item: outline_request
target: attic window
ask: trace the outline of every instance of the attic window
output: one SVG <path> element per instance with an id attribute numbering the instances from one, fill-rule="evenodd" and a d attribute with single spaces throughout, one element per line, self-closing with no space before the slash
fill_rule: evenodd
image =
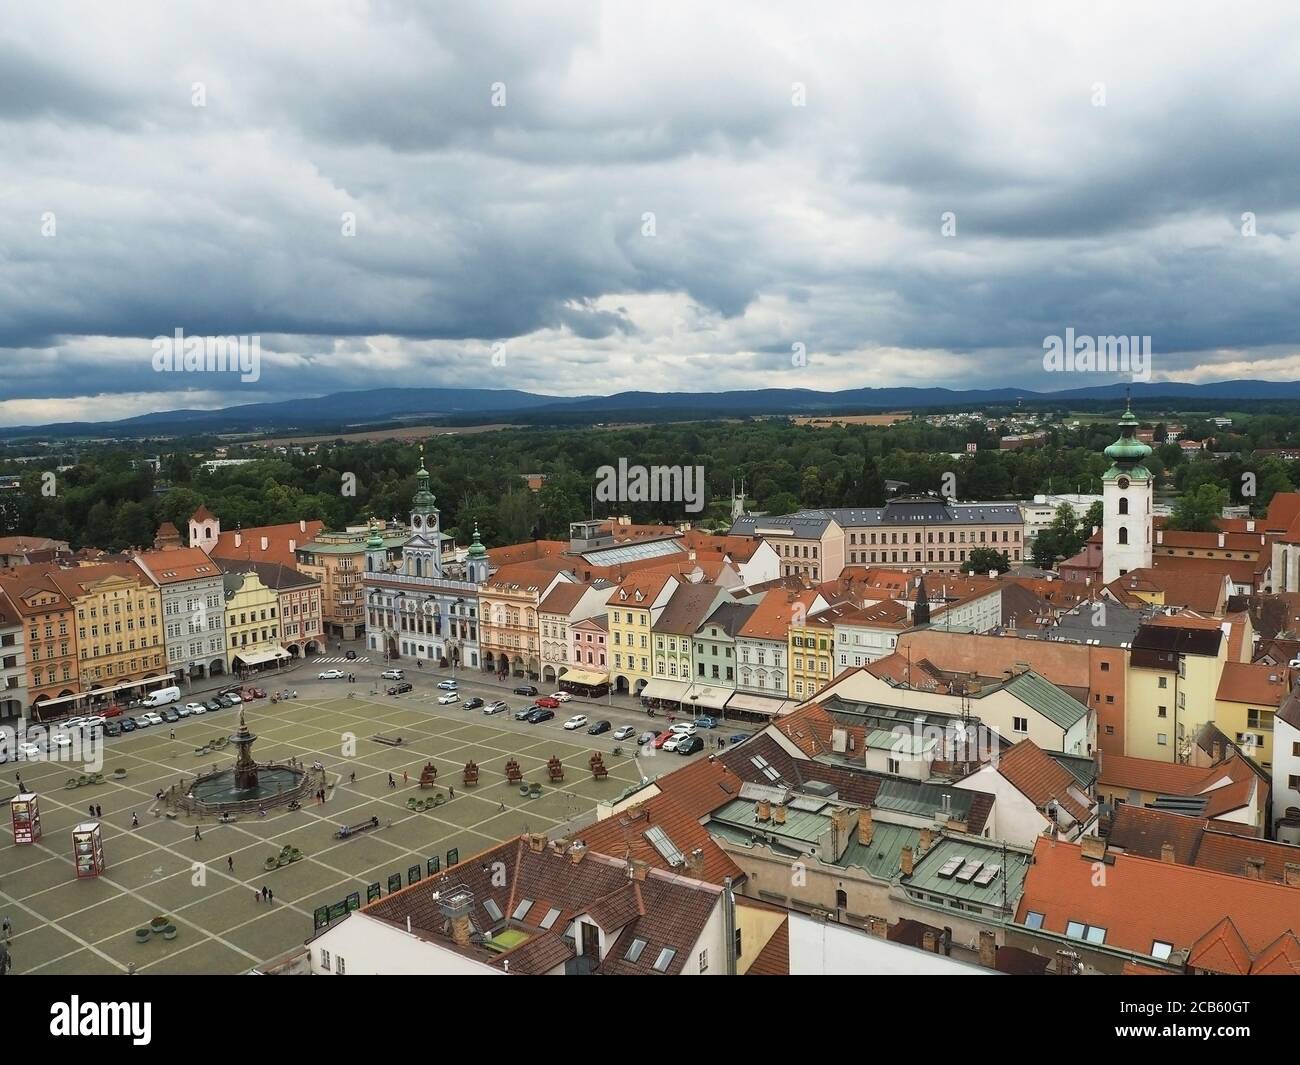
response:
<path id="1" fill-rule="evenodd" d="M 661 973 L 666 972 L 672 963 L 676 954 L 676 950 L 671 948 L 665 947 L 661 951 L 653 966 L 654 970 Z"/>
<path id="2" fill-rule="evenodd" d="M 548 930 L 553 926 L 561 911 L 557 908 L 551 908 L 540 923 L 542 929 Z"/>
<path id="3" fill-rule="evenodd" d="M 1151 952 L 1152 957 L 1158 960 L 1167 960 L 1171 955 L 1173 947 L 1170 943 L 1154 940 Z"/>
<path id="4" fill-rule="evenodd" d="M 483 907 L 493 922 L 500 921 L 503 916 L 502 912 L 494 900 L 489 898 L 483 901 Z"/>
<path id="5" fill-rule="evenodd" d="M 1027 911 L 1025 922 L 1025 927 L 1032 929 L 1039 929 L 1043 927 L 1044 919 L 1044 914 L 1036 911 Z"/>
<path id="6" fill-rule="evenodd" d="M 633 963 L 638 961 L 647 944 L 646 940 L 639 938 L 634 938 L 623 959 Z"/>
<path id="7" fill-rule="evenodd" d="M 512 919 L 518 921 L 523 920 L 533 904 L 533 900 L 529 899 L 523 899 L 512 913 Z"/>

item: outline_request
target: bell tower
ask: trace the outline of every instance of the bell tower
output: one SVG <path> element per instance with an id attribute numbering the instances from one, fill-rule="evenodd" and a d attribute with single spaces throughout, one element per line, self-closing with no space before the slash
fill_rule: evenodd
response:
<path id="1" fill-rule="evenodd" d="M 408 574 L 422 577 L 439 579 L 443 577 L 441 551 L 440 517 L 435 498 L 429 487 L 429 474 L 425 465 L 423 444 L 420 446 L 420 465 L 417 471 L 417 489 L 412 500 L 410 515 L 411 538 L 403 548 L 404 568 Z"/>
<path id="2" fill-rule="evenodd" d="M 1150 567 L 1152 562 L 1152 501 L 1153 477 L 1143 462 L 1153 449 L 1136 438 L 1138 421 L 1126 396 L 1126 409 L 1119 422 L 1120 437 L 1103 452 L 1113 463 L 1103 476 L 1102 581 L 1108 583 L 1135 569 Z"/>

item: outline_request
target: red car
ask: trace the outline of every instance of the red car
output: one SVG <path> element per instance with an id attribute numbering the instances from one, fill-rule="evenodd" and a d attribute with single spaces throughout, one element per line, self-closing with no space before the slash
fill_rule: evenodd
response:
<path id="1" fill-rule="evenodd" d="M 266 694 L 265 690 L 253 687 L 244 689 L 242 693 L 242 699 L 245 701 L 256 699 L 265 698 Z"/>
<path id="2" fill-rule="evenodd" d="M 560 702 L 555 698 L 548 696 L 543 696 L 535 700 L 537 706 L 540 707 L 554 710 L 560 708 Z"/>
<path id="3" fill-rule="evenodd" d="M 113 704 L 99 712 L 106 718 L 113 718 L 122 715 L 123 711 L 121 707 L 115 704 Z"/>
<path id="4" fill-rule="evenodd" d="M 661 749 L 666 741 L 676 735 L 672 730 L 667 730 L 658 735 L 653 742 L 653 746 L 657 749 Z"/>

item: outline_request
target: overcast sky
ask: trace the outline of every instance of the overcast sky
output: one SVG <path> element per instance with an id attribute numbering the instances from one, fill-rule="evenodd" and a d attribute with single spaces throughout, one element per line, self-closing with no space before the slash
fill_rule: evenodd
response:
<path id="1" fill-rule="evenodd" d="M 0 28 L 0 425 L 90 419 L 392 385 L 512 387 L 558 395 L 775 386 L 831 389 L 872 385 L 1077 387 L 1114 378 L 1042 372 L 1044 337 L 1075 333 L 1151 335 L 1154 379 L 1299 378 L 1297 226 L 1300 214 L 1300 4 L 889 3 L 885 4 L 627 3 L 45 3 L 7 6 Z M 174 334 L 261 335 L 260 378 L 154 372 L 152 338 Z"/>

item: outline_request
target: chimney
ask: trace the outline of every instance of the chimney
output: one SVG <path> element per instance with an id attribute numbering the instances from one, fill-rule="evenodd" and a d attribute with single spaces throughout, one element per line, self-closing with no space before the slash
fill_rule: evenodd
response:
<path id="1" fill-rule="evenodd" d="M 306 531 L 306 519 L 300 519 L 299 524 L 299 531 L 305 533 Z"/>
<path id="2" fill-rule="evenodd" d="M 1166 842 L 1161 845 L 1161 862 L 1168 864 L 1175 864 L 1175 850 L 1172 844 Z"/>
<path id="3" fill-rule="evenodd" d="M 1253 880 L 1260 881 L 1264 879 L 1265 860 L 1261 858 L 1248 858 L 1245 863 L 1244 873 L 1247 878 Z"/>
<path id="4" fill-rule="evenodd" d="M 931 829 L 927 827 L 920 830 L 919 849 L 921 853 L 928 852 L 933 843 L 933 833 Z"/>
<path id="5" fill-rule="evenodd" d="M 874 832 L 874 825 L 871 810 L 867 808 L 861 808 L 858 812 L 858 842 L 865 846 L 870 845 Z"/>
<path id="6" fill-rule="evenodd" d="M 291 538 L 288 542 L 288 549 L 291 554 L 296 550 L 296 540 Z"/>
<path id="7" fill-rule="evenodd" d="M 686 870 L 694 878 L 698 879 L 703 867 L 703 852 L 702 848 L 695 848 L 686 856 L 685 863 Z"/>
<path id="8" fill-rule="evenodd" d="M 908 876 L 912 875 L 914 866 L 914 857 L 912 847 L 903 847 L 900 853 L 900 861 L 901 871 L 904 876 Z"/>
<path id="9" fill-rule="evenodd" d="M 628 869 L 629 879 L 640 882 L 644 882 L 647 877 L 649 866 L 647 862 L 638 859 L 634 859 L 629 862 Z"/>
<path id="10" fill-rule="evenodd" d="M 1073 975 L 1077 974 L 1078 956 L 1075 952 L 1067 950 L 1061 950 L 1056 952 L 1056 975 Z"/>
<path id="11" fill-rule="evenodd" d="M 888 922 L 886 918 L 873 915 L 869 915 L 866 919 L 866 929 L 870 935 L 880 938 L 887 938 L 888 932 Z"/>
<path id="12" fill-rule="evenodd" d="M 984 967 L 992 969 L 996 968 L 996 959 L 997 949 L 996 936 L 994 932 L 986 929 L 979 932 L 978 946 L 979 964 Z"/>
<path id="13" fill-rule="evenodd" d="M 542 833 L 531 833 L 528 837 L 530 849 L 533 853 L 541 853 L 544 851 L 548 841 L 546 834 Z"/>
<path id="14" fill-rule="evenodd" d="M 470 915 L 473 896 L 467 891 L 461 890 L 440 900 L 439 907 L 442 914 L 449 922 L 453 939 L 460 946 L 467 947 L 471 944 L 472 926 Z"/>
<path id="15" fill-rule="evenodd" d="M 937 939 L 934 931 L 927 929 L 923 934 L 923 942 L 922 947 L 927 952 L 934 953 L 938 951 L 936 949 Z"/>
<path id="16" fill-rule="evenodd" d="M 1157 539 L 1156 540 L 1157 545 L 1163 545 L 1163 530 L 1157 530 L 1156 535 Z"/>
<path id="17" fill-rule="evenodd" d="M 576 841 L 570 846 L 569 853 L 571 863 L 575 865 L 581 863 L 587 851 L 586 845 L 580 841 Z"/>
<path id="18" fill-rule="evenodd" d="M 772 816 L 772 823 L 782 825 L 786 823 L 786 808 L 782 805 L 778 805 L 773 807 L 771 812 Z"/>
<path id="19" fill-rule="evenodd" d="M 268 548 L 268 537 L 263 536 L 260 538 L 261 548 L 260 548 L 264 553 Z"/>
<path id="20" fill-rule="evenodd" d="M 965 833 L 969 830 L 967 822 L 964 818 L 950 817 L 947 823 L 947 830 L 952 832 Z"/>
<path id="21" fill-rule="evenodd" d="M 1246 532 L 1251 533 L 1255 532 L 1255 522 L 1252 518 L 1246 521 Z"/>
<path id="22" fill-rule="evenodd" d="M 755 816 L 756 821 L 762 823 L 770 821 L 771 807 L 768 800 L 761 800 L 756 803 Z"/>
<path id="23" fill-rule="evenodd" d="M 1104 859 L 1106 851 L 1106 842 L 1098 836 L 1085 835 L 1080 840 L 1080 855 L 1084 860 L 1099 861 Z"/>
<path id="24" fill-rule="evenodd" d="M 1285 863 L 1283 873 L 1283 881 L 1286 886 L 1293 887 L 1300 887 L 1300 863 Z"/>
<path id="25" fill-rule="evenodd" d="M 1221 532 L 1218 535 L 1218 547 L 1223 548 L 1225 545 L 1225 540 L 1226 534 Z"/>
<path id="26" fill-rule="evenodd" d="M 237 548 L 242 545 L 242 533 L 240 530 L 236 530 L 234 537 L 234 546 Z"/>

